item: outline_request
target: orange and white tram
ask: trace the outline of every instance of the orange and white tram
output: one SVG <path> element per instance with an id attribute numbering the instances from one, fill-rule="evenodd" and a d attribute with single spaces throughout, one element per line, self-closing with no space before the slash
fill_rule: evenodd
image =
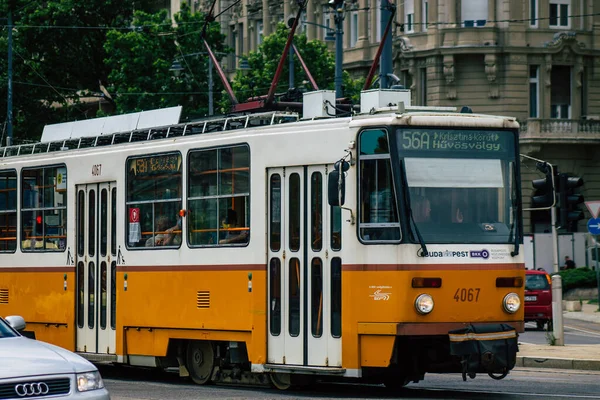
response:
<path id="1" fill-rule="evenodd" d="M 523 277 L 521 205 L 517 122 L 513 118 L 406 107 L 378 110 L 350 117 L 298 119 L 294 114 L 275 112 L 197 122 L 95 137 L 0 148 L 0 316 L 22 315 L 34 337 L 77 352 L 92 360 L 156 367 L 177 367 L 199 384 L 215 381 L 271 381 L 281 389 L 309 378 L 357 378 L 394 385 L 420 380 L 426 372 L 487 373 L 500 378 L 515 366 L 517 333 L 523 331 Z"/>

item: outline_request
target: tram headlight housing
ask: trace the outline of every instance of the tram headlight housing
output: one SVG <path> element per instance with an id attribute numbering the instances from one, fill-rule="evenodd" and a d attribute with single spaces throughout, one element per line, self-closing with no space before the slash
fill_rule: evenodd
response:
<path id="1" fill-rule="evenodd" d="M 428 294 L 420 294 L 417 298 L 415 302 L 415 307 L 417 312 L 422 315 L 428 314 L 433 310 L 434 306 L 434 302 L 432 296 Z"/>
<path id="2" fill-rule="evenodd" d="M 516 293 L 510 293 L 505 296 L 503 300 L 503 304 L 504 310 L 508 313 L 512 314 L 516 312 L 520 309 L 521 303 L 521 301 L 519 297 Z"/>

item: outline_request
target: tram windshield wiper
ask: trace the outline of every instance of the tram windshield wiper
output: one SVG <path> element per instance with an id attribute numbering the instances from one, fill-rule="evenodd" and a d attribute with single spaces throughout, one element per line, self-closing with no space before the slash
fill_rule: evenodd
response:
<path id="1" fill-rule="evenodd" d="M 518 208 L 519 200 L 518 202 L 517 180 L 516 163 L 512 161 L 509 165 L 509 168 L 512 168 L 512 172 L 511 177 L 512 177 L 511 192 L 512 216 L 512 221 L 509 234 L 509 241 L 513 238 L 514 248 L 512 252 L 511 251 L 511 256 L 516 257 L 519 253 L 519 236 L 517 218 L 518 220 L 519 212 Z"/>
<path id="2" fill-rule="evenodd" d="M 407 179 L 407 176 L 404 159 L 400 161 L 402 183 L 404 196 L 404 200 L 410 217 L 409 228 L 410 226 L 414 227 L 414 231 L 421 246 L 421 255 L 425 255 L 428 254 L 426 244 L 420 232 L 416 223 L 415 223 L 412 209 L 411 204 L 410 192 Z"/>

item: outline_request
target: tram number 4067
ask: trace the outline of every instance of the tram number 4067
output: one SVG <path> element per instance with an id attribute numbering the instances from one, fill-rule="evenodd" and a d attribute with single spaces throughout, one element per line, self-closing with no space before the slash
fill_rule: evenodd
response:
<path id="1" fill-rule="evenodd" d="M 477 302 L 479 297 L 480 292 L 480 288 L 458 288 L 455 293 L 453 299 L 457 302 Z"/>

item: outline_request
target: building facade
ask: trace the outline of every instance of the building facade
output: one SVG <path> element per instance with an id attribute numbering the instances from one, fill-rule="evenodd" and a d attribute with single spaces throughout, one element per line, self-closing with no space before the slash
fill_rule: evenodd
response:
<path id="1" fill-rule="evenodd" d="M 520 141 L 522 154 L 547 161 L 558 166 L 560 172 L 571 173 L 584 179 L 582 191 L 586 200 L 600 200 L 600 1 L 589 0 L 390 0 L 397 7 L 393 22 L 393 69 L 401 84 L 412 90 L 413 104 L 437 106 L 469 106 L 476 112 L 515 116 L 521 123 Z M 215 9 L 230 46 L 238 56 L 257 49 L 263 38 L 273 32 L 277 23 L 286 21 L 297 13 L 298 2 L 293 0 L 218 0 Z M 345 0 L 343 25 L 344 69 L 356 76 L 366 76 L 377 50 L 381 36 L 381 3 L 389 0 Z M 309 0 L 299 28 L 310 39 L 324 39 L 328 30 L 334 29 L 333 13 L 325 0 Z M 550 230 L 550 217 L 547 211 L 530 212 L 525 211 L 525 232 L 543 232 Z M 522 170 L 524 204 L 528 207 L 533 191 L 530 180 L 541 177 L 531 160 L 523 159 Z M 207 11 L 213 0 L 192 0 L 192 11 Z M 171 13 L 179 11 L 181 0 L 170 0 Z M 585 219 L 576 226 L 579 231 L 586 231 Z M 232 56 L 227 65 L 230 69 L 235 66 L 236 58 Z"/>

